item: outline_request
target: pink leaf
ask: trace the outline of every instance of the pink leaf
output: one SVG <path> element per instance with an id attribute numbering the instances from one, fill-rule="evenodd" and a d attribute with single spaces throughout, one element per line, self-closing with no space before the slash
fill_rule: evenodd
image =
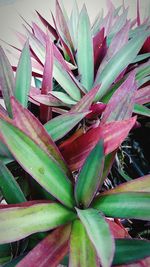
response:
<path id="1" fill-rule="evenodd" d="M 135 98 L 135 102 L 142 105 L 143 104 L 149 103 L 150 101 L 150 85 L 147 86 L 136 91 Z"/>
<path id="2" fill-rule="evenodd" d="M 60 150 L 63 156 L 67 162 L 71 170 L 76 170 L 82 167 L 83 164 L 86 158 L 97 143 L 100 139 L 104 139 L 104 149 L 105 155 L 109 154 L 110 153 L 120 146 L 120 145 L 124 140 L 134 125 L 136 121 L 136 117 L 133 117 L 133 118 L 126 120 L 118 122 L 113 122 L 103 125 L 101 125 L 96 128 L 94 128 L 83 134 L 72 141 L 70 143 L 69 140 L 64 144 L 66 145 L 60 145 Z"/>
<path id="3" fill-rule="evenodd" d="M 42 267 L 48 267 L 48 266 L 52 267 L 56 267 L 64 257 L 67 253 L 69 249 L 69 238 L 71 230 L 71 225 L 66 225 L 68 226 L 62 226 L 55 230 L 50 234 L 43 240 L 33 249 L 27 254 L 27 256 L 17 264 L 17 267 L 31 267 L 35 266 Z"/>
<path id="4" fill-rule="evenodd" d="M 39 39 L 39 40 L 45 47 L 46 41 L 46 35 L 36 23 L 32 22 L 32 26 L 33 26 L 34 33 L 37 39 Z"/>

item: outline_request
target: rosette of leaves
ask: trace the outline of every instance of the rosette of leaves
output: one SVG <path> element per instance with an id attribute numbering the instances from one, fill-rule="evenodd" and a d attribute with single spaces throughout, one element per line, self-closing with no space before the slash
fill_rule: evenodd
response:
<path id="1" fill-rule="evenodd" d="M 103 125 L 99 131 L 103 131 L 103 136 L 99 135 L 99 139 L 91 150 L 90 148 L 87 158 L 82 162 L 82 166 L 77 174 L 71 173 L 55 143 L 40 122 L 26 109 L 22 107 L 14 97 L 11 97 L 12 119 L 1 113 L 0 126 L 1 139 L 8 148 L 15 159 L 25 171 L 26 175 L 23 179 L 34 179 L 43 193 L 43 198 L 35 198 L 31 191 L 29 195 L 25 195 L 14 177 L 2 161 L 1 163 L 0 174 L 0 185 L 3 197 L 7 203 L 0 204 L 0 247 L 1 263 L 9 262 L 5 266 L 57 266 L 63 261 L 64 266 L 100 266 L 105 267 L 128 264 L 136 261 L 139 267 L 149 263 L 150 249 L 150 242 L 145 240 L 132 239 L 129 235 L 127 231 L 122 225 L 120 219 L 122 218 L 146 220 L 150 221 L 150 214 L 149 210 L 150 200 L 150 175 L 142 177 L 130 182 L 127 182 L 110 190 L 105 189 L 105 180 L 109 172 L 118 146 L 128 133 L 130 129 L 134 126 L 136 119 L 135 117 L 119 122 L 111 122 Z M 15 241 L 17 241 L 18 246 L 16 254 L 18 258 L 13 254 L 16 245 Z M 114 132 L 114 126 L 119 130 Z"/>

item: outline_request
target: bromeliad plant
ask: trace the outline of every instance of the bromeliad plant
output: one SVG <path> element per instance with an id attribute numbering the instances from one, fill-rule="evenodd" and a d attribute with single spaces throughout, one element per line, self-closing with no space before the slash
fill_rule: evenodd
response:
<path id="1" fill-rule="evenodd" d="M 3 50 L 0 48 L 0 86 L 6 109 L 0 106 L 0 179 L 1 199 L 5 200 L 5 204 L 0 204 L 0 259 L 2 264 L 8 262 L 5 266 L 49 266 L 54 267 L 63 262 L 64 266 L 77 267 L 99 266 L 106 267 L 141 261 L 136 266 L 148 266 L 150 253 L 150 242 L 145 240 L 132 239 L 122 224 L 122 219 L 129 219 L 150 220 L 150 176 L 148 175 L 107 190 L 107 178 L 119 147 L 133 128 L 137 125 L 136 118 L 133 113 L 149 116 L 150 112 L 146 106 L 150 99 L 149 76 L 150 72 L 149 53 L 143 53 L 149 39 L 149 18 L 141 23 L 138 9 L 136 21 L 127 20 L 127 11 L 123 5 L 123 13 L 119 14 L 121 7 L 117 9 L 108 1 L 109 11 L 106 17 L 98 16 L 91 27 L 85 6 L 79 13 L 76 3 L 69 20 L 62 5 L 56 0 L 56 19 L 54 18 L 55 29 L 38 13 L 40 19 L 47 29 L 45 33 L 35 22 L 26 30 L 29 36 L 22 51 L 16 50 L 21 54 L 17 68 L 11 66 Z M 27 37 L 18 33 L 19 38 L 24 42 Z M 32 75 L 35 79 L 36 87 L 31 86 Z"/>
<path id="2" fill-rule="evenodd" d="M 12 154 L 29 176 L 36 180 L 40 184 L 42 192 L 48 197 L 42 200 L 34 200 L 31 193 L 28 201 L 13 176 L 5 165 L 1 161 L 0 176 L 0 184 L 3 195 L 8 204 L 0 204 L 0 244 L 11 243 L 13 248 L 13 242 L 23 239 L 27 240 L 24 249 L 28 254 L 21 253 L 21 259 L 19 258 L 15 261 L 13 266 L 23 267 L 28 266 L 57 266 L 67 255 L 63 264 L 71 267 L 82 266 L 99 266 L 106 267 L 127 264 L 140 260 L 146 257 L 150 256 L 150 241 L 131 239 L 126 229 L 122 226 L 121 222 L 118 218 L 150 220 L 149 203 L 150 205 L 150 177 L 149 175 L 121 185 L 111 190 L 106 190 L 104 183 L 111 166 L 115 153 L 109 154 L 112 150 L 116 149 L 121 141 L 128 133 L 135 123 L 136 117 L 120 122 L 107 123 L 102 131 L 106 131 L 100 139 L 86 159 L 79 173 L 77 174 L 72 174 L 63 159 L 58 149 L 45 129 L 42 125 L 28 110 L 23 108 L 12 96 L 11 101 L 13 119 L 4 116 L 0 121 L 1 131 L 1 138 L 7 146 Z M 46 231 L 46 237 L 36 246 L 38 235 L 35 244 L 31 246 L 30 241 L 30 235 Z M 1 253 L 8 252 L 7 257 L 0 259 L 6 261 L 12 258 L 9 254 L 10 247 L 6 245 L 1 245 Z M 140 261 L 137 266 L 142 266 L 149 263 L 149 259 Z M 114 125 L 120 129 L 116 134 L 112 134 Z"/>

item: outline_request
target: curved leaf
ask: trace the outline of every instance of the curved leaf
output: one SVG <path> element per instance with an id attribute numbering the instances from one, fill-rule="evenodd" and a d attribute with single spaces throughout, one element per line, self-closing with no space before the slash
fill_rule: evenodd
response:
<path id="1" fill-rule="evenodd" d="M 69 267 L 99 267 L 100 265 L 96 252 L 89 238 L 83 225 L 80 221 L 81 220 L 76 220 L 73 222 L 70 240 L 70 250 L 69 263 Z"/>
<path id="2" fill-rule="evenodd" d="M 115 246 L 113 238 L 110 231 L 109 226 L 102 215 L 96 210 L 92 209 L 82 210 L 76 209 L 79 217 L 85 227 L 86 230 L 88 235 L 96 250 L 101 262 L 102 267 L 110 267 L 112 263 L 113 258 L 115 249 Z"/>
<path id="3" fill-rule="evenodd" d="M 97 198 L 94 202 L 92 206 L 105 214 L 106 216 L 116 218 L 129 218 L 145 220 L 150 220 L 150 193 L 132 192 L 125 193 L 127 192 L 123 193 L 119 193 L 101 196 Z"/>
<path id="4" fill-rule="evenodd" d="M 16 159 L 20 164 L 36 181 L 56 198 L 67 206 L 72 208 L 74 206 L 73 191 L 72 184 L 67 178 L 65 174 L 55 160 L 49 157 L 36 143 L 17 128 L 12 125 L 11 124 L 1 120 L 0 123 L 1 128 L 1 132 L 5 142 Z"/>
<path id="5" fill-rule="evenodd" d="M 80 172 L 76 183 L 75 192 L 75 196 L 78 206 L 83 205 L 86 209 L 90 204 L 101 184 L 101 181 L 104 164 L 104 156 L 103 145 L 103 141 L 101 140 L 95 147 L 91 152 L 87 158 Z"/>
<path id="6" fill-rule="evenodd" d="M 22 51 L 19 61 L 16 73 L 15 89 L 14 93 L 17 100 L 25 107 L 27 107 L 28 103 L 28 97 L 31 85 L 31 76 L 32 74 L 30 54 L 29 46 L 29 42 L 27 41 Z"/>
<path id="7" fill-rule="evenodd" d="M 75 219 L 76 215 L 72 212 L 65 208 L 61 205 L 56 203 L 37 203 L 39 204 L 34 204 L 25 207 L 25 204 L 19 206 L 17 205 L 10 207 L 5 204 L 6 208 L 1 209 L 0 214 L 0 243 L 4 243 L 13 242 L 21 239 L 32 234 L 37 232 L 41 232 L 53 229 L 59 226 L 67 223 Z"/>
<path id="8" fill-rule="evenodd" d="M 143 115 L 149 117 L 150 117 L 150 109 L 144 106 L 145 105 L 135 104 L 134 107 L 134 113 L 141 115 Z"/>

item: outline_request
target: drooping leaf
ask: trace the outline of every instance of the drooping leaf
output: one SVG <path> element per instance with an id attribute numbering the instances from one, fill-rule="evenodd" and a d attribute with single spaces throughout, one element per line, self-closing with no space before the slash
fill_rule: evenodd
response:
<path id="1" fill-rule="evenodd" d="M 31 71 L 32 71 L 31 67 L 31 63 L 29 46 L 29 42 L 27 41 L 25 44 L 20 57 L 16 73 L 15 89 L 14 93 L 17 100 L 25 107 L 27 107 L 28 103 L 28 97 L 31 85 Z"/>
<path id="2" fill-rule="evenodd" d="M 40 203 L 30 204 L 30 206 L 28 202 L 27 206 L 26 203 L 19 206 L 15 204 L 12 208 L 11 205 L 4 205 L 0 212 L 0 240 L 1 244 L 4 243 L 13 242 L 21 239 L 34 233 L 39 232 L 50 230 L 67 223 L 75 219 L 76 215 L 72 212 L 61 205 L 56 203 Z"/>
<path id="3" fill-rule="evenodd" d="M 50 234 L 33 249 L 28 253 L 26 257 L 24 257 L 22 261 L 20 261 L 17 265 L 17 267 L 22 267 L 26 266 L 31 267 L 36 266 L 41 267 L 45 267 L 49 266 L 53 267 L 57 266 L 64 257 L 68 251 L 68 243 L 71 229 L 71 225 L 66 225 L 68 226 L 63 226 L 55 230 Z"/>
<path id="4" fill-rule="evenodd" d="M 1 130 L 2 135 L 5 142 L 16 159 L 25 170 L 44 188 L 60 201 L 69 207 L 73 207 L 74 203 L 72 192 L 73 191 L 71 182 L 67 179 L 66 174 L 62 170 L 58 164 L 53 158 L 49 157 L 47 153 L 46 153 L 31 139 L 20 130 L 9 123 L 1 120 L 0 122 Z"/>
<path id="5" fill-rule="evenodd" d="M 128 41 L 128 43 L 123 46 L 115 55 L 109 62 L 101 73 L 96 77 L 95 84 L 101 84 L 101 86 L 97 95 L 95 99 L 95 101 L 97 101 L 101 99 L 109 90 L 109 87 L 122 71 L 131 63 L 138 53 L 142 46 L 144 42 L 148 35 L 147 31 L 142 34 L 137 36 Z"/>
<path id="6" fill-rule="evenodd" d="M 11 108 L 10 97 L 13 95 L 14 91 L 14 78 L 13 71 L 8 59 L 5 54 L 2 48 L 0 46 L 0 85 L 2 92 L 3 97 L 7 111 L 10 117 L 12 117 L 12 112 Z"/>
<path id="7" fill-rule="evenodd" d="M 150 256 L 150 242 L 146 240 L 134 239 L 118 239 L 115 241 L 116 249 L 116 250 L 113 262 L 113 266 L 124 264 L 129 264 L 143 259 L 149 256 Z M 140 265 L 143 266 L 147 266 L 145 265 Z"/>
<path id="8" fill-rule="evenodd" d="M 84 118 L 87 113 L 75 113 L 69 112 L 67 113 L 59 116 L 53 119 L 44 125 L 44 126 L 46 130 L 53 140 L 53 141 L 57 141 L 58 140 L 64 136 L 76 125 Z"/>
<path id="9" fill-rule="evenodd" d="M 119 193 L 101 196 L 96 199 L 93 204 L 93 207 L 99 210 L 109 217 L 120 218 L 131 218 L 145 220 L 150 220 L 150 214 L 149 210 L 150 202 L 150 193 L 136 192 L 126 192 L 124 193 Z"/>
<path id="10" fill-rule="evenodd" d="M 65 173 L 69 173 L 68 169 L 57 147 L 44 128 L 40 122 L 36 118 L 29 110 L 25 109 L 12 97 L 12 100 L 11 100 L 13 112 L 14 120 L 16 126 L 25 133 L 43 150 L 51 157 L 54 158 L 65 172 Z"/>
<path id="11" fill-rule="evenodd" d="M 134 113 L 141 115 L 143 115 L 149 117 L 150 117 L 150 109 L 144 106 L 145 105 L 135 104 L 134 107 Z"/>
<path id="12" fill-rule="evenodd" d="M 26 200 L 26 199 L 18 184 L 13 176 L 6 166 L 0 161 L 0 191 L 2 191 L 2 194 L 4 198 L 8 204 L 13 204 L 23 202 L 27 201 Z"/>
<path id="13" fill-rule="evenodd" d="M 135 72 L 133 71 L 128 77 L 121 85 L 116 91 L 111 98 L 108 103 L 104 111 L 102 118 L 102 123 L 106 123 L 113 121 L 118 121 L 122 120 L 129 119 L 132 115 L 135 99 L 134 94 L 135 96 L 135 91 L 137 87 L 135 84 Z"/>
<path id="14" fill-rule="evenodd" d="M 95 147 L 91 152 L 87 158 L 80 172 L 76 183 L 75 190 L 75 196 L 78 206 L 83 205 L 85 208 L 89 206 L 101 184 L 101 181 L 104 164 L 104 156 L 103 145 L 103 141 L 101 140 Z"/>
<path id="15" fill-rule="evenodd" d="M 80 219 L 85 227 L 85 228 L 90 239 L 93 244 L 100 259 L 100 260 L 102 267 L 110 267 L 112 263 L 113 258 L 115 249 L 114 241 L 112 236 L 108 225 L 104 218 L 98 211 L 93 209 L 81 210 L 77 209 L 77 212 Z"/>
<path id="16" fill-rule="evenodd" d="M 71 170 L 75 170 L 81 168 L 86 158 L 99 140 L 102 139 L 104 140 L 104 149 L 105 155 L 109 154 L 110 153 L 120 146 L 120 145 L 126 137 L 134 125 L 136 120 L 136 117 L 131 118 L 131 119 L 118 122 L 113 122 L 106 124 L 102 126 L 101 125 L 97 127 L 92 129 L 76 138 L 75 140 L 68 141 L 67 143 L 60 145 L 60 150 L 64 158 L 67 162 Z"/>
<path id="17" fill-rule="evenodd" d="M 41 94 L 45 94 L 46 95 L 52 91 L 53 87 L 53 51 L 53 45 L 47 32 L 46 41 L 46 49 L 45 62 L 43 74 L 42 86 L 41 90 Z M 40 117 L 41 121 L 45 123 L 51 119 L 52 117 L 52 110 L 51 108 L 41 104 L 40 107 Z"/>
<path id="18" fill-rule="evenodd" d="M 125 192 L 127 193 L 128 192 L 150 192 L 150 175 L 146 175 L 146 176 L 141 177 L 130 181 L 128 182 L 123 183 L 120 185 L 110 190 L 106 191 L 103 193 L 104 195 L 109 194 L 113 194 Z"/>
<path id="19" fill-rule="evenodd" d="M 73 222 L 70 240 L 70 252 L 69 263 L 69 267 L 98 267 L 100 264 L 94 248 L 89 238 L 83 225 L 80 220 L 76 220 Z"/>
<path id="20" fill-rule="evenodd" d="M 79 73 L 81 76 L 81 81 L 82 85 L 86 88 L 87 91 L 90 91 L 93 85 L 94 72 L 94 68 L 93 49 L 93 43 L 90 28 L 90 23 L 86 8 L 84 5 L 79 17 L 78 28 L 78 38 L 77 57 L 78 67 Z"/>

